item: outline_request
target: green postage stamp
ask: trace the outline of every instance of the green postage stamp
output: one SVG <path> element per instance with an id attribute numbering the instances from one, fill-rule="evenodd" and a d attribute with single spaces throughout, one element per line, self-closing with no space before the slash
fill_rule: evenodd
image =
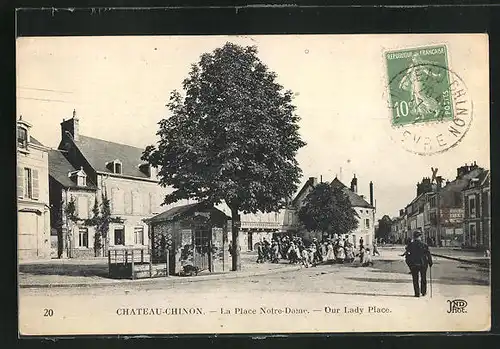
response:
<path id="1" fill-rule="evenodd" d="M 450 69 L 447 45 L 441 44 L 422 47 L 385 51 L 384 55 L 386 63 L 388 78 L 388 100 L 390 111 L 390 122 L 397 139 L 402 142 L 405 149 L 418 154 L 427 155 L 446 150 L 455 145 L 462 139 L 469 127 L 472 117 L 472 104 L 463 80 Z"/>

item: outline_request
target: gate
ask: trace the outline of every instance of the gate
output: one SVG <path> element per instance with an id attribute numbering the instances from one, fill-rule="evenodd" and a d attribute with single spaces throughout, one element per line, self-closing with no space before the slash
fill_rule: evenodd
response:
<path id="1" fill-rule="evenodd" d="M 195 266 L 199 268 L 199 271 L 206 270 L 211 270 L 211 262 L 210 258 L 211 244 L 211 232 L 210 225 L 204 224 L 198 224 L 195 226 L 194 243 L 194 249 L 193 262 Z"/>

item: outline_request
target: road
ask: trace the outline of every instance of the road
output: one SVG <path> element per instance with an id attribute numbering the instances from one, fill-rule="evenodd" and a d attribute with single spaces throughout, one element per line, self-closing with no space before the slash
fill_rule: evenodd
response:
<path id="1" fill-rule="evenodd" d="M 411 277 L 408 273 L 408 268 L 402 260 L 394 260 L 376 259 L 374 267 L 362 268 L 358 264 L 346 265 L 322 265 L 298 270 L 237 279 L 222 279 L 171 284 L 168 279 L 159 279 L 155 282 L 106 286 L 97 286 L 76 288 L 20 289 L 21 296 L 64 295 L 83 295 L 102 294 L 104 289 L 111 289 L 114 294 L 121 293 L 142 295 L 159 291 L 164 292 L 180 290 L 185 293 L 196 293 L 213 291 L 234 293 L 239 292 L 289 292 L 312 293 L 333 293 L 359 295 L 390 296 L 398 297 L 412 294 Z M 479 266 L 439 258 L 435 258 L 432 274 L 433 291 L 442 295 L 451 296 L 458 296 L 469 290 L 473 292 L 489 292 L 489 270 Z"/>
<path id="2" fill-rule="evenodd" d="M 433 268 L 433 297 L 414 298 L 410 276 L 403 260 L 381 258 L 375 260 L 375 266 L 366 268 L 356 265 L 325 265 L 297 270 L 233 279 L 219 279 L 198 281 L 172 282 L 168 279 L 158 279 L 153 282 L 80 287 L 42 288 L 21 288 L 19 292 L 21 333 L 53 335 L 66 334 L 203 333 L 320 331 L 327 332 L 375 331 L 428 331 L 485 330 L 489 327 L 490 301 L 489 271 L 483 268 L 450 260 L 436 258 Z M 200 311 L 200 315 L 179 316 L 119 316 L 125 312 L 137 309 L 159 309 L 169 315 L 176 309 L 180 311 Z M 449 300 L 464 299 L 468 302 L 468 313 L 452 316 L 448 314 Z M 49 318 L 43 315 L 52 310 L 54 315 Z M 422 317 L 433 321 L 421 321 Z"/>

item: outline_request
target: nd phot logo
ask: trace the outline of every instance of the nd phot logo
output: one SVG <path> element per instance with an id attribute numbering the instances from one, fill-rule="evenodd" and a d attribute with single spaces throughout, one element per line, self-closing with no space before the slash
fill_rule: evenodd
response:
<path id="1" fill-rule="evenodd" d="M 447 301 L 449 305 L 449 310 L 446 312 L 449 313 L 467 313 L 466 308 L 468 303 L 464 300 L 458 299 L 454 299 L 456 300 L 447 300 Z"/>

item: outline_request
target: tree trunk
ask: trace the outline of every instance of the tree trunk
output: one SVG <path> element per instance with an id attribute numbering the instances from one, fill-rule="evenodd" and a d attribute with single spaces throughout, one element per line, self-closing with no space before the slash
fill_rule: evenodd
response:
<path id="1" fill-rule="evenodd" d="M 232 271 L 241 271 L 241 266 L 240 249 L 241 251 L 239 236 L 239 224 L 240 224 L 239 220 L 238 209 L 236 208 L 231 208 L 232 224 Z"/>

